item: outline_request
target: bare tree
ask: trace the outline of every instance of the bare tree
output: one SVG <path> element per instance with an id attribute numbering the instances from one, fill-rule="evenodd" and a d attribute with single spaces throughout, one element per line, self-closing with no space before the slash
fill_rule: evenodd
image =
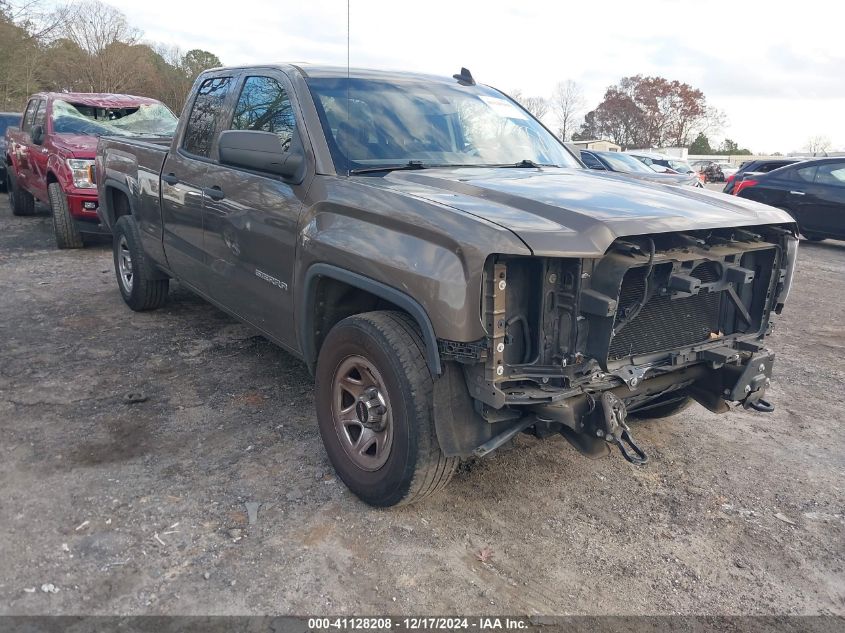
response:
<path id="1" fill-rule="evenodd" d="M 63 0 L 0 0 L 0 111 L 20 111 L 31 93 L 41 90 L 68 91 L 129 92 L 158 98 L 175 110 L 179 110 L 197 74 L 207 68 L 223 65 L 215 54 L 194 48 L 183 54 L 179 49 L 139 41 L 142 33 L 127 22 L 126 17 L 117 9 L 97 1 L 86 1 L 60 5 Z"/>
<path id="2" fill-rule="evenodd" d="M 533 96 L 535 97 L 528 97 L 523 104 L 526 109 L 537 119 L 541 119 L 549 112 L 549 106 L 548 102 L 545 98 Z"/>
<path id="3" fill-rule="evenodd" d="M 575 130 L 578 121 L 585 106 L 585 101 L 582 88 L 578 83 L 572 80 L 558 82 L 550 101 L 550 107 L 557 121 L 561 140 L 568 141 Z"/>
<path id="4" fill-rule="evenodd" d="M 821 154 L 826 155 L 832 146 L 830 139 L 823 135 L 816 135 L 808 139 L 805 149 L 814 155 Z"/>
<path id="5" fill-rule="evenodd" d="M 67 5 L 50 3 L 45 0 L 0 0 L 0 17 L 25 29 L 30 39 L 41 41 L 50 37 L 67 18 L 72 11 Z"/>
<path id="6" fill-rule="evenodd" d="M 41 87 L 43 75 L 43 44 L 53 37 L 59 25 L 65 20 L 68 10 L 61 6 L 49 5 L 43 0 L 12 1 L 0 0 L 0 110 L 19 109 L 30 93 Z"/>
<path id="7" fill-rule="evenodd" d="M 138 59 L 136 45 L 140 43 L 141 32 L 127 22 L 125 15 L 117 9 L 98 0 L 90 0 L 75 6 L 62 28 L 62 36 L 83 52 L 87 59 L 87 63 L 78 68 L 79 77 L 87 84 L 87 89 L 92 92 L 123 92 L 131 84 L 133 73 L 137 72 Z"/>
<path id="8" fill-rule="evenodd" d="M 510 92 L 510 96 L 532 114 L 536 119 L 541 119 L 549 112 L 549 102 L 545 98 L 536 96 L 526 97 L 520 89 L 515 89 Z"/>

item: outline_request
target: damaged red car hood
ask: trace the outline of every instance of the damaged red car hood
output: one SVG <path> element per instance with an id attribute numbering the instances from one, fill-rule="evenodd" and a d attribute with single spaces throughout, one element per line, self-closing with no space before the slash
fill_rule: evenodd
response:
<path id="1" fill-rule="evenodd" d="M 52 138 L 52 144 L 55 149 L 69 157 L 89 159 L 95 158 L 99 138 L 97 136 L 85 135 L 55 134 Z"/>

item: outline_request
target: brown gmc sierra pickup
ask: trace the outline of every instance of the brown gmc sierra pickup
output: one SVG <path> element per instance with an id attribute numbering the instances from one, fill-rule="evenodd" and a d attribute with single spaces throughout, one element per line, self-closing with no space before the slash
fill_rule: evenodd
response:
<path id="1" fill-rule="evenodd" d="M 505 94 L 477 83 L 466 69 L 451 77 L 301 65 L 272 65 L 208 70 L 197 79 L 171 144 L 103 137 L 96 158 L 101 220 L 113 230 L 116 277 L 125 302 L 134 310 L 155 309 L 165 302 L 171 277 L 304 360 L 316 377 L 316 418 L 328 454 L 341 479 L 366 503 L 387 506 L 415 501 L 445 486 L 462 457 L 486 455 L 522 431 L 542 437 L 559 432 L 584 454 L 595 456 L 616 450 L 633 463 L 645 463 L 647 454 L 632 439 L 630 420 L 671 416 L 695 401 L 714 412 L 726 413 L 732 404 L 766 413 L 774 408 L 765 398 L 775 356 L 763 345 L 773 312 L 780 312 L 791 286 L 798 242 L 793 218 L 778 209 L 704 190 L 630 180 L 621 174 L 590 172 L 539 122 Z"/>

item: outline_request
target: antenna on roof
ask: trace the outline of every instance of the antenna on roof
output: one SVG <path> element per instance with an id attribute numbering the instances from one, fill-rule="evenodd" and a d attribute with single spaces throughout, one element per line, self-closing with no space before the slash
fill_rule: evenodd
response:
<path id="1" fill-rule="evenodd" d="M 350 109 L 350 70 L 351 26 L 351 0 L 347 0 L 347 71 L 346 94 L 346 123 L 349 127 Z M 349 156 L 349 148 L 341 147 L 341 151 L 344 155 L 346 160 L 346 175 L 349 176 L 351 172 L 351 166 Z"/>
<path id="2" fill-rule="evenodd" d="M 477 85 L 470 71 L 466 68 L 462 67 L 459 74 L 454 74 L 453 77 L 455 79 L 462 85 Z"/>

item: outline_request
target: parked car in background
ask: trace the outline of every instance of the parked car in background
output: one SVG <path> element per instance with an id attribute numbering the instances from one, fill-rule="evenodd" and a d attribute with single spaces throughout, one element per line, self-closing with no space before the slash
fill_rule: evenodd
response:
<path id="1" fill-rule="evenodd" d="M 806 160 L 765 173 L 756 175 L 745 175 L 743 180 L 735 184 L 734 195 L 784 209 L 796 219 L 801 233 L 809 240 L 821 240 L 826 238 L 845 239 L 845 157 Z"/>
<path id="2" fill-rule="evenodd" d="M 630 150 L 625 153 L 634 157 L 644 164 L 651 167 L 659 173 L 666 173 L 666 168 L 677 174 L 697 175 L 697 171 L 686 161 L 678 158 L 654 152 L 649 152 L 637 150 Z"/>
<path id="3" fill-rule="evenodd" d="M 10 201 L 14 215 L 29 215 L 34 213 L 36 199 L 50 205 L 58 248 L 77 248 L 83 246 L 83 235 L 107 232 L 97 216 L 98 200 L 93 168 L 98 138 L 105 135 L 126 137 L 169 138 L 175 130 L 178 119 L 165 105 L 154 99 L 130 95 L 65 93 L 41 93 L 30 97 L 19 127 L 10 129 L 5 155 L 9 173 L 8 181 Z"/>
<path id="4" fill-rule="evenodd" d="M 16 113 L 0 112 L 0 192 L 7 191 L 7 164 L 5 159 L 7 142 L 6 137 L 7 128 L 19 125 L 21 117 L 21 113 Z"/>
<path id="5" fill-rule="evenodd" d="M 698 187 L 703 187 L 697 175 L 658 173 L 632 156 L 617 152 L 607 152 L 592 150 L 580 150 L 580 157 L 587 167 L 595 170 L 622 173 L 632 178 L 665 184 L 687 185 Z"/>
<path id="6" fill-rule="evenodd" d="M 732 194 L 736 183 L 743 179 L 745 174 L 758 174 L 767 173 L 776 169 L 798 162 L 805 159 L 799 158 L 778 158 L 776 159 L 766 159 L 747 161 L 741 164 L 738 170 L 733 174 L 727 176 L 725 186 L 722 192 Z"/>
<path id="7" fill-rule="evenodd" d="M 714 162 L 710 162 L 703 170 L 702 174 L 706 183 L 715 182 L 724 182 L 726 179 L 721 164 Z"/>
<path id="8" fill-rule="evenodd" d="M 729 162 L 724 163 L 719 163 L 723 174 L 726 180 L 736 174 L 740 167 Z"/>

